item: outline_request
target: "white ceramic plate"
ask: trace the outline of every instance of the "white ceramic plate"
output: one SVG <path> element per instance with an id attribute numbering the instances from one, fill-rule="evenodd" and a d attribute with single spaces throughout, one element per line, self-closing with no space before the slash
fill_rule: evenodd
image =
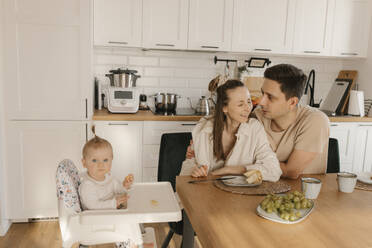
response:
<path id="1" fill-rule="evenodd" d="M 254 184 L 249 184 L 246 180 L 247 177 L 243 176 L 234 176 L 234 178 L 233 179 L 223 180 L 222 181 L 225 185 L 229 186 L 242 187 L 252 187 L 260 185 L 262 183 Z M 233 177 L 231 176 L 224 176 L 220 178 Z"/>
<path id="2" fill-rule="evenodd" d="M 371 180 L 372 172 L 359 172 L 361 173 L 357 173 L 357 179 L 362 182 L 368 184 L 372 184 L 372 178 Z"/>
<path id="3" fill-rule="evenodd" d="M 259 204 L 256 210 L 256 211 L 258 215 L 266 219 L 276 222 L 286 224 L 293 224 L 298 223 L 302 221 L 307 218 L 307 217 L 312 211 L 314 207 L 314 202 L 312 201 L 313 203 L 311 208 L 306 209 L 302 209 L 298 210 L 301 214 L 302 217 L 294 221 L 285 220 L 281 218 L 275 213 L 268 213 L 260 207 L 260 205 Z"/>

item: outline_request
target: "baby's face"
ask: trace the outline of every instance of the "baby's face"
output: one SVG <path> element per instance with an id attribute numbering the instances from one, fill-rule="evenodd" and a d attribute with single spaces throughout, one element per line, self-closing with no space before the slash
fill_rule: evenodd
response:
<path id="1" fill-rule="evenodd" d="M 89 176 L 98 181 L 103 181 L 105 178 L 105 174 L 111 171 L 112 161 L 113 158 L 111 149 L 108 147 L 103 147 L 101 148 L 95 149 L 93 148 L 89 150 L 85 158 L 82 159 L 83 167 L 87 168 Z"/>

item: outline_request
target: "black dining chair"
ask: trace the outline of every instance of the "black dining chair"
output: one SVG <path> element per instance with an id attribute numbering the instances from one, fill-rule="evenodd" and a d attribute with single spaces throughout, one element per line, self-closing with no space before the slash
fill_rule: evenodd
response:
<path id="1" fill-rule="evenodd" d="M 176 191 L 176 176 L 178 176 L 181 170 L 182 164 L 185 159 L 186 151 L 192 137 L 191 133 L 187 132 L 183 133 L 167 133 L 162 135 L 159 155 L 158 172 L 158 181 L 169 181 L 172 185 L 174 191 Z M 179 235 L 183 235 L 183 222 L 182 220 L 178 222 L 169 222 L 170 231 L 168 233 L 161 247 L 164 248 L 168 247 L 170 241 L 175 233 Z"/>
<path id="2" fill-rule="evenodd" d="M 327 167 L 327 172 L 325 173 L 336 173 L 340 172 L 340 160 L 339 149 L 338 140 L 334 138 L 329 138 L 328 154 Z"/>

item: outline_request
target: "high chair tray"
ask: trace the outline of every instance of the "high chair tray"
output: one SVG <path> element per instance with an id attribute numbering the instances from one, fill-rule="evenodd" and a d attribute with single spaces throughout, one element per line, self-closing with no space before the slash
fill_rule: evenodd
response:
<path id="1" fill-rule="evenodd" d="M 128 209 L 120 210 L 87 210 L 82 212 L 80 216 L 80 223 L 83 224 L 98 224 L 96 223 L 111 225 L 125 222 L 128 223 L 152 223 L 161 222 L 180 221 L 182 217 L 181 210 L 170 183 L 168 182 L 156 182 L 152 183 L 134 183 L 129 192 Z"/>

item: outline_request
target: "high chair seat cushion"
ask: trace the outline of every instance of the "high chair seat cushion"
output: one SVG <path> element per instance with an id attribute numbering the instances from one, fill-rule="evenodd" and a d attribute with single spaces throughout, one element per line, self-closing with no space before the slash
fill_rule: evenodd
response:
<path id="1" fill-rule="evenodd" d="M 71 160 L 65 159 L 59 163 L 57 168 L 56 177 L 57 195 L 58 199 L 63 201 L 64 204 L 67 209 L 71 209 L 77 213 L 82 211 L 81 207 L 80 200 L 78 193 L 78 188 L 80 184 L 80 180 L 79 173 L 77 169 Z"/>

